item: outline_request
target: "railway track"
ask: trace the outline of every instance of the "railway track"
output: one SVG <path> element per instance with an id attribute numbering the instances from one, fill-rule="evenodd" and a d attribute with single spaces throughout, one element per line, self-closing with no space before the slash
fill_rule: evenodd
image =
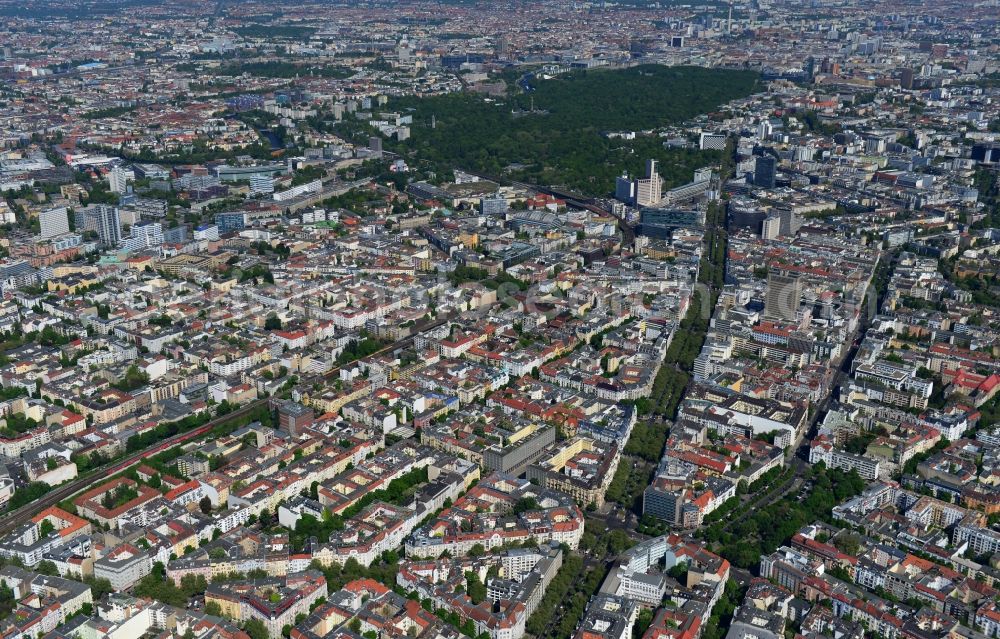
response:
<path id="1" fill-rule="evenodd" d="M 241 406 L 226 414 L 215 418 L 196 428 L 184 433 L 179 433 L 143 450 L 132 454 L 121 460 L 117 460 L 99 468 L 88 474 L 56 487 L 42 497 L 0 517 L 0 535 L 6 535 L 29 521 L 38 513 L 106 480 L 107 477 L 117 474 L 146 459 L 161 452 L 199 438 L 209 433 L 216 428 L 241 418 L 268 404 L 271 398 L 262 398 Z M 412 334 L 390 343 L 367 357 L 372 357 L 384 354 L 403 347 L 412 342 L 417 334 L 439 327 L 449 321 L 448 316 L 434 321 L 417 324 Z M 329 378 L 339 374 L 343 366 L 338 366 L 323 374 L 321 378 Z"/>
<path id="2" fill-rule="evenodd" d="M 161 452 L 202 436 L 215 428 L 240 418 L 266 404 L 267 400 L 263 399 L 246 404 L 225 415 L 213 419 L 199 427 L 184 433 L 179 433 L 155 445 L 99 468 L 87 475 L 56 487 L 39 499 L 4 515 L 0 523 L 0 534 L 7 534 L 28 521 L 38 512 L 55 505 L 83 490 L 103 481 L 108 477 L 120 472 L 141 461 Z"/>
<path id="3" fill-rule="evenodd" d="M 500 177 L 471 171 L 465 172 L 502 185 L 507 185 L 534 191 L 564 200 L 569 207 L 591 211 L 598 215 L 610 215 L 615 218 L 619 229 L 622 233 L 624 246 L 633 246 L 635 239 L 635 229 L 627 223 L 625 219 L 601 205 L 598 199 L 589 197 L 566 190 L 521 182 Z"/>

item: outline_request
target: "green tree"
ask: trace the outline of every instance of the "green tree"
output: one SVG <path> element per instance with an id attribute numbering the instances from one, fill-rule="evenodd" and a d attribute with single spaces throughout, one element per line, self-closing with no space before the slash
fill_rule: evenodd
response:
<path id="1" fill-rule="evenodd" d="M 522 497 L 513 505 L 513 512 L 516 514 L 537 510 L 539 509 L 539 505 L 536 499 L 532 497 Z"/>
<path id="2" fill-rule="evenodd" d="M 41 524 L 39 526 L 39 534 L 41 538 L 47 538 L 51 533 L 55 531 L 55 527 L 50 520 L 47 518 L 42 520 Z"/>
<path id="3" fill-rule="evenodd" d="M 487 593 L 486 586 L 481 580 L 476 572 L 469 571 L 465 573 L 466 581 L 466 591 L 473 603 L 478 604 L 486 600 Z"/>
<path id="4" fill-rule="evenodd" d="M 104 578 L 97 578 L 89 575 L 88 577 L 84 577 L 83 582 L 91 587 L 92 597 L 95 602 L 100 600 L 108 593 L 114 592 L 114 588 L 108 579 Z"/>
<path id="5" fill-rule="evenodd" d="M 268 631 L 265 625 L 259 619 L 249 619 L 243 623 L 242 629 L 250 636 L 250 639 L 270 639 Z"/>

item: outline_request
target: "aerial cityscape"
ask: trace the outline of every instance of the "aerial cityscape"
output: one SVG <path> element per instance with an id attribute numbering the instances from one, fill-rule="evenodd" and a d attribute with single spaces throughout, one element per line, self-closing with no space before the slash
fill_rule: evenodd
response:
<path id="1" fill-rule="evenodd" d="M 0 0 L 0 639 L 1000 639 L 1000 0 L 301 0 Z"/>

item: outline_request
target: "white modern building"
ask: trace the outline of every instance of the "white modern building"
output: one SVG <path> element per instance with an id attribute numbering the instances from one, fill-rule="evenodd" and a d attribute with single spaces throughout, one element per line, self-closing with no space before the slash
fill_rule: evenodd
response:
<path id="1" fill-rule="evenodd" d="M 43 211 L 39 214 L 40 232 L 39 237 L 44 240 L 70 233 L 68 218 L 68 210 L 64 207 L 58 207 Z"/>

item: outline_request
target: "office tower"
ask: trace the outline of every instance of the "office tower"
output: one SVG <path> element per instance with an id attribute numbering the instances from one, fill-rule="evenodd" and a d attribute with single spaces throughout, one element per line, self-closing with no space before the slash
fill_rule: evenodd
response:
<path id="1" fill-rule="evenodd" d="M 689 209 L 648 207 L 641 210 L 640 217 L 640 223 L 637 228 L 637 233 L 643 236 L 661 239 L 669 239 L 676 228 L 692 228 L 704 226 L 705 220 L 705 212 L 698 209 Z"/>
<path id="2" fill-rule="evenodd" d="M 10 288 L 33 285 L 39 282 L 41 278 L 41 272 L 32 266 L 28 261 L 23 259 L 17 260 L 10 260 L 8 259 L 0 263 L 0 291 L 5 291 Z"/>
<path id="3" fill-rule="evenodd" d="M 887 143 L 886 139 L 880 136 L 870 136 L 865 138 L 865 152 L 871 154 L 884 154 L 887 150 Z"/>
<path id="4" fill-rule="evenodd" d="M 242 212 L 228 212 L 224 213 L 220 213 L 216 215 L 216 223 L 220 233 L 225 233 L 243 230 L 246 225 L 246 214 Z"/>
<path id="5" fill-rule="evenodd" d="M 636 204 L 640 206 L 650 206 L 659 202 L 662 198 L 662 180 L 658 173 L 658 168 L 656 160 L 651 159 L 647 161 L 646 170 L 646 177 L 636 181 L 635 193 Z"/>
<path id="6" fill-rule="evenodd" d="M 131 238 L 144 247 L 152 247 L 161 245 L 163 241 L 162 227 L 160 223 L 154 222 L 141 222 L 131 227 Z"/>
<path id="7" fill-rule="evenodd" d="M 397 57 L 400 64 L 406 64 L 411 61 L 412 53 L 407 37 L 405 35 L 397 46 Z"/>
<path id="8" fill-rule="evenodd" d="M 90 205 L 76 212 L 76 227 L 78 231 L 91 231 L 96 232 L 102 244 L 106 246 L 117 246 L 121 240 L 121 225 L 119 212 L 116 207 L 107 205 Z"/>
<path id="9" fill-rule="evenodd" d="M 111 171 L 109 175 L 109 185 L 112 192 L 119 194 L 127 194 L 127 181 L 134 178 L 134 172 L 131 170 L 127 170 L 120 166 L 115 166 Z"/>
<path id="10" fill-rule="evenodd" d="M 777 159 L 769 154 L 756 158 L 753 180 L 754 185 L 762 188 L 771 189 L 775 188 Z"/>
<path id="11" fill-rule="evenodd" d="M 166 218 L 168 211 L 168 206 L 166 201 L 153 198 L 137 198 L 132 201 L 130 206 L 137 211 L 140 220 L 162 221 Z"/>
<path id="12" fill-rule="evenodd" d="M 770 271 L 768 275 L 765 305 L 765 318 L 788 321 L 796 321 L 802 293 L 802 282 L 799 276 L 785 271 Z"/>
<path id="13" fill-rule="evenodd" d="M 774 240 L 781 236 L 781 215 L 770 214 L 764 219 L 760 226 L 762 239 L 769 240 Z"/>
<path id="14" fill-rule="evenodd" d="M 274 178 L 266 175 L 252 175 L 250 178 L 250 191 L 251 195 L 260 194 L 270 194 L 274 193 Z"/>
<path id="15" fill-rule="evenodd" d="M 792 237 L 799 231 L 802 225 L 802 218 L 792 209 L 788 207 L 782 207 L 777 210 L 780 221 L 780 235 L 788 237 Z"/>
<path id="16" fill-rule="evenodd" d="M 904 67 L 900 71 L 900 84 L 901 88 L 909 90 L 913 89 L 914 79 L 914 73 L 913 69 Z"/>
<path id="17" fill-rule="evenodd" d="M 730 232 L 735 232 L 740 229 L 746 229 L 754 233 L 760 233 L 763 224 L 767 216 L 765 212 L 758 205 L 757 201 L 745 197 L 733 196 L 727 204 L 727 227 Z"/>
<path id="18" fill-rule="evenodd" d="M 699 148 L 702 150 L 724 150 L 727 142 L 727 135 L 720 133 L 715 133 L 701 132 L 699 140 Z"/>
<path id="19" fill-rule="evenodd" d="M 196 240 L 205 240 L 214 241 L 219 239 L 219 231 L 218 226 L 205 224 L 195 227 L 193 237 Z"/>
<path id="20" fill-rule="evenodd" d="M 508 202 L 503 196 L 498 193 L 492 196 L 481 198 L 481 213 L 484 215 L 504 215 L 508 210 Z"/>
<path id="21" fill-rule="evenodd" d="M 68 211 L 64 206 L 43 211 L 39 214 L 40 230 L 40 239 L 47 239 L 69 233 Z"/>
<path id="22" fill-rule="evenodd" d="M 102 205 L 99 210 L 97 234 L 103 243 L 109 246 L 114 246 L 121 242 L 121 225 L 118 207 Z"/>
<path id="23" fill-rule="evenodd" d="M 301 404 L 291 401 L 286 401 L 278 408 L 278 429 L 294 436 L 301 432 L 306 428 L 312 425 L 314 418 L 314 411 L 310 408 Z"/>
<path id="24" fill-rule="evenodd" d="M 971 155 L 971 159 L 982 164 L 993 164 L 1000 163 L 1000 143 L 990 142 L 975 144 L 972 149 Z"/>
<path id="25" fill-rule="evenodd" d="M 627 204 L 632 204 L 635 200 L 635 182 L 629 177 L 627 173 L 624 173 L 616 179 L 615 199 Z"/>
<path id="26" fill-rule="evenodd" d="M 770 121 L 765 119 L 766 120 L 762 120 L 758 127 L 758 139 L 762 141 L 766 140 L 772 135 L 773 131 L 773 126 Z"/>
<path id="27" fill-rule="evenodd" d="M 188 227 L 184 225 L 180 225 L 176 227 L 163 230 L 163 242 L 166 244 L 180 244 L 187 241 Z"/>

